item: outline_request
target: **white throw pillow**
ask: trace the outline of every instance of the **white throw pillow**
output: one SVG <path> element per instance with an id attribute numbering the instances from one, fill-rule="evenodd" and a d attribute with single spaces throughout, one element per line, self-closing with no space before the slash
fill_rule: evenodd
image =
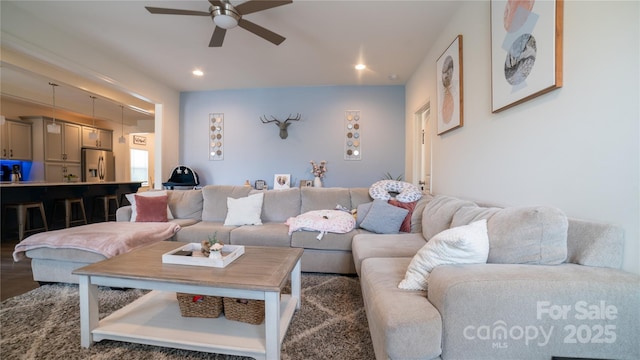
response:
<path id="1" fill-rule="evenodd" d="M 228 210 L 224 225 L 227 226 L 252 225 L 262 225 L 261 215 L 264 193 L 262 192 L 247 197 L 236 199 L 229 197 L 227 199 L 227 206 Z"/>
<path id="2" fill-rule="evenodd" d="M 137 217 L 137 211 L 136 206 L 135 195 L 142 196 L 152 197 L 156 196 L 166 196 L 168 195 L 166 191 L 144 191 L 144 192 L 125 194 L 125 196 L 131 205 L 132 212 L 130 222 L 135 222 Z M 175 219 L 174 218 L 167 204 L 167 220 Z"/>
<path id="3" fill-rule="evenodd" d="M 472 223 L 468 225 L 448 229 L 437 234 L 430 240 L 416 253 L 408 267 L 405 277 L 397 287 L 408 290 L 427 290 L 427 280 L 432 270 L 438 265 L 453 264 L 461 264 L 486 263 L 489 252 L 489 243 L 486 218 Z"/>

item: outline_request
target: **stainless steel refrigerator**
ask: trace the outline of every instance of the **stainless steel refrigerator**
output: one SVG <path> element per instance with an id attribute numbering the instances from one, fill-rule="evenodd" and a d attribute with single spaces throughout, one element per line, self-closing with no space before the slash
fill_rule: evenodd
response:
<path id="1" fill-rule="evenodd" d="M 82 177 L 81 181 L 86 182 L 92 182 L 115 181 L 115 160 L 112 152 L 104 150 L 86 149 L 82 148 Z"/>

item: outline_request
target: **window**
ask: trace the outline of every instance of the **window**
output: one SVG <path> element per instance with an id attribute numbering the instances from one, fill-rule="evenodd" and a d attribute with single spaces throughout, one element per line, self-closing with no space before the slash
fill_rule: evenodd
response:
<path id="1" fill-rule="evenodd" d="M 148 150 L 131 149 L 130 152 L 131 176 L 131 181 L 141 181 L 143 187 L 148 185 L 148 175 L 149 171 L 148 160 Z"/>

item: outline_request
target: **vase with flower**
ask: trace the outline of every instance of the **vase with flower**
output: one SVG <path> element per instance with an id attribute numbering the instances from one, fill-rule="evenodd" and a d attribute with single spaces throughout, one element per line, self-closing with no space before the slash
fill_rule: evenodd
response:
<path id="1" fill-rule="evenodd" d="M 322 179 L 324 176 L 327 170 L 326 163 L 328 163 L 324 160 L 321 161 L 320 164 L 316 164 L 314 160 L 310 161 L 310 162 L 312 166 L 312 170 L 311 172 L 314 176 L 314 187 L 321 187 L 323 186 Z"/>
<path id="2" fill-rule="evenodd" d="M 214 236 L 209 236 L 209 240 L 203 240 L 201 243 L 201 250 L 204 255 L 212 259 L 222 259 L 221 251 L 224 246 L 224 244 L 218 240 L 216 234 L 212 235 Z"/>

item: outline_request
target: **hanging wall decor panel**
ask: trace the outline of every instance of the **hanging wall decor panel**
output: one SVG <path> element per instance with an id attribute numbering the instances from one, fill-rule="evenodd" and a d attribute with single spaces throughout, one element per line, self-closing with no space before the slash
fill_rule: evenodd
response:
<path id="1" fill-rule="evenodd" d="M 345 147 L 344 160 L 361 160 L 362 153 L 361 144 L 362 140 L 361 136 L 362 130 L 362 122 L 359 110 L 349 110 L 345 112 L 345 121 L 344 119 L 345 134 L 344 141 Z"/>
<path id="2" fill-rule="evenodd" d="M 224 143 L 223 139 L 224 123 L 224 113 L 210 113 L 209 116 L 209 160 L 224 160 Z"/>

